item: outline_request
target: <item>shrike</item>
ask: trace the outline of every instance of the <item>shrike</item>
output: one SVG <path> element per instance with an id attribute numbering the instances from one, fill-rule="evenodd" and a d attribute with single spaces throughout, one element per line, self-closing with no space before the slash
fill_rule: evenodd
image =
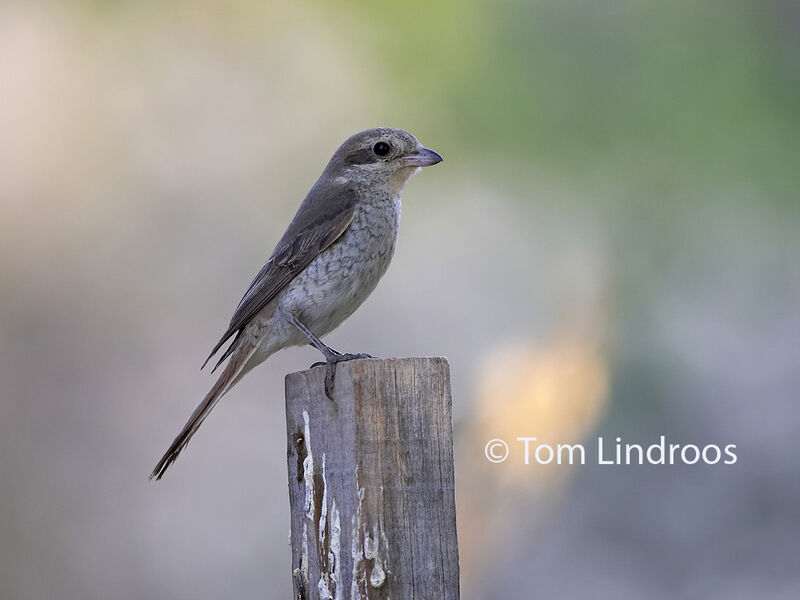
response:
<path id="1" fill-rule="evenodd" d="M 400 193 L 411 175 L 420 168 L 442 162 L 441 155 L 422 146 L 413 135 L 399 129 L 377 128 L 355 134 L 342 144 L 304 200 L 272 254 L 248 288 L 235 311 L 228 327 L 206 361 L 216 354 L 227 341 L 234 338 L 213 369 L 229 359 L 218 379 L 154 469 L 150 477 L 160 479 L 182 450 L 221 397 L 248 372 L 276 352 L 286 347 L 310 343 L 322 352 L 326 361 L 325 393 L 332 399 L 336 363 L 370 356 L 362 354 L 343 354 L 325 345 L 320 338 L 337 327 L 360 306 L 374 289 L 390 263 L 394 251 L 401 211 Z"/>

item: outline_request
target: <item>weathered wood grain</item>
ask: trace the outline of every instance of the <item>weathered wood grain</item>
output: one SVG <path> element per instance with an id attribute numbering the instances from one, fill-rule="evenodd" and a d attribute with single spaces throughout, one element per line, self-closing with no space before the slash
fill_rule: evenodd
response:
<path id="1" fill-rule="evenodd" d="M 323 392 L 323 366 L 286 376 L 287 449 L 291 519 L 292 566 L 295 600 L 332 599 L 459 600 L 450 379 L 449 367 L 445 358 L 361 359 L 338 364 L 333 403 Z"/>

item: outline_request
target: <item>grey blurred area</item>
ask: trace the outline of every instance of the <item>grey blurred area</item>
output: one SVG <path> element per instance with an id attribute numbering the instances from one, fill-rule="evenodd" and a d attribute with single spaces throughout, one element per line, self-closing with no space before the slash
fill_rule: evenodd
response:
<path id="1" fill-rule="evenodd" d="M 463 598 L 796 598 L 800 592 L 800 411 L 800 152 L 798 6 L 792 0 L 598 3 L 585 0 L 519 2 L 449 1 L 422 5 L 349 2 L 332 8 L 313 3 L 185 2 L 3 3 L 0 7 L 0 480 L 0 598 L 14 600 L 111 598 L 282 598 L 291 595 L 283 376 L 319 359 L 310 347 L 284 351 L 248 376 L 219 406 L 163 481 L 150 484 L 147 473 L 214 379 L 198 370 L 242 294 L 334 149 L 352 132 L 382 124 L 408 129 L 446 160 L 408 183 L 395 262 L 369 301 L 328 339 L 334 347 L 381 356 L 448 356 L 452 369 L 457 442 L 456 473 Z M 483 446 L 490 438 L 516 435 L 592 445 L 599 435 L 647 444 L 663 435 L 676 443 L 737 444 L 735 466 L 553 466 L 487 463 Z"/>

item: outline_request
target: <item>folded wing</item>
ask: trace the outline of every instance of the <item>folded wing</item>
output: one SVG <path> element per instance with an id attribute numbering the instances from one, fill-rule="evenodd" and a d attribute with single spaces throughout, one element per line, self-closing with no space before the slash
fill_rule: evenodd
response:
<path id="1" fill-rule="evenodd" d="M 356 191 L 346 186 L 329 187 L 320 193 L 315 186 L 306 198 L 271 256 L 256 276 L 245 293 L 233 315 L 229 326 L 204 363 L 203 368 L 231 336 L 238 335 L 254 316 L 258 313 L 322 252 L 339 239 L 349 226 L 354 216 L 356 201 Z M 219 360 L 214 370 L 230 355 L 236 345 L 236 339 Z"/>

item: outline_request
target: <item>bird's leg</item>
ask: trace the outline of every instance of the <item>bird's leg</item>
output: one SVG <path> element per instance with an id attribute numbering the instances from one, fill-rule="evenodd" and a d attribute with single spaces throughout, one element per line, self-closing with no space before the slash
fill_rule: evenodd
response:
<path id="1" fill-rule="evenodd" d="M 324 386 L 326 395 L 329 399 L 333 400 L 333 394 L 336 366 L 339 362 L 343 362 L 356 359 L 373 358 L 371 355 L 364 353 L 351 354 L 338 352 L 324 343 L 307 328 L 299 319 L 289 312 L 285 312 L 286 319 L 308 338 L 309 342 L 321 352 L 325 358 L 325 363 L 315 363 L 310 367 L 320 366 L 326 363 L 326 373 Z"/>
<path id="2" fill-rule="evenodd" d="M 325 357 L 326 361 L 332 357 L 343 354 L 328 346 L 316 336 L 296 317 L 292 313 L 287 311 L 284 315 L 290 323 L 308 338 L 310 344 L 317 348 Z"/>

